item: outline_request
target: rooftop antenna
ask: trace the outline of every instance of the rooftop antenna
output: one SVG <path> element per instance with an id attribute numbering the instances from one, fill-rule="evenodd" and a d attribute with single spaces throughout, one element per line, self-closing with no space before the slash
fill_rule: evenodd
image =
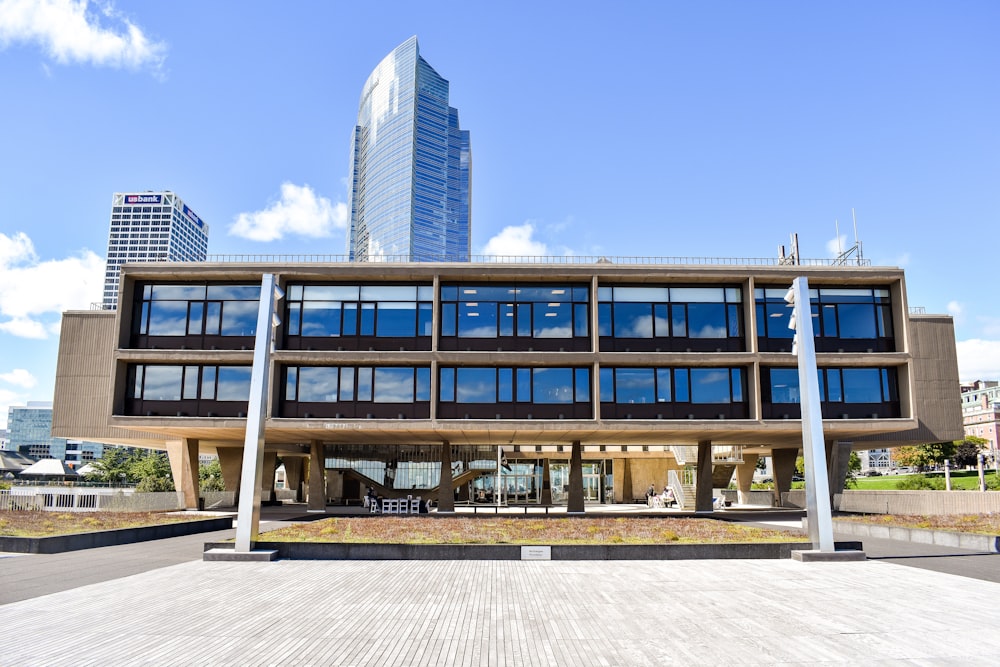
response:
<path id="1" fill-rule="evenodd" d="M 845 265 L 853 263 L 859 266 L 863 265 L 864 261 L 861 242 L 858 238 L 856 217 L 854 208 L 852 208 L 852 216 L 854 228 L 855 244 L 850 248 L 844 251 L 840 241 L 839 228 L 839 221 L 835 220 L 838 248 L 838 255 L 833 261 L 833 265 Z"/>
<path id="2" fill-rule="evenodd" d="M 790 255 L 785 255 L 785 245 L 779 245 L 778 250 L 778 265 L 798 265 L 799 263 L 798 237 L 797 233 L 792 233 L 791 238 Z"/>

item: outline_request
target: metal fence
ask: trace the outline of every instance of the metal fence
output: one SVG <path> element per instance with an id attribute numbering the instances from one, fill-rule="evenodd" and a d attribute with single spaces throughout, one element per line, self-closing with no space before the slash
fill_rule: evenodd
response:
<path id="1" fill-rule="evenodd" d="M 178 492 L 138 493 L 131 489 L 43 486 L 18 486 L 8 490 L 0 490 L 0 511 L 19 510 L 70 512 L 134 512 L 179 510 L 184 508 L 182 496 Z"/>

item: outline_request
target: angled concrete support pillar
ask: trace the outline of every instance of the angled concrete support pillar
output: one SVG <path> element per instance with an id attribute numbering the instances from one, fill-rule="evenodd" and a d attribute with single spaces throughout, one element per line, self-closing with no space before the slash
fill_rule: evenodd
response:
<path id="1" fill-rule="evenodd" d="M 756 454 L 744 454 L 744 462 L 736 466 L 736 483 L 738 491 L 738 502 L 741 504 L 748 504 L 748 495 L 751 489 L 753 477 L 760 456 Z"/>
<path id="2" fill-rule="evenodd" d="M 445 441 L 440 445 L 441 459 L 440 475 L 437 504 L 437 512 L 454 512 L 454 491 L 452 471 L 452 464 L 451 447 L 450 442 Z"/>
<path id="3" fill-rule="evenodd" d="M 276 498 L 274 487 L 275 481 L 275 473 L 277 465 L 277 453 L 265 451 L 263 455 L 261 477 L 261 497 L 262 501 L 274 501 Z"/>
<path id="4" fill-rule="evenodd" d="M 775 495 L 775 506 L 781 506 L 781 494 L 789 491 L 791 487 L 791 479 L 795 469 L 795 463 L 799 450 L 795 448 L 789 448 L 787 449 L 774 449 L 772 452 L 772 470 L 775 487 L 774 491 Z"/>
<path id="5" fill-rule="evenodd" d="M 698 449 L 696 479 L 695 510 L 699 512 L 709 512 L 713 511 L 712 462 L 712 456 L 711 441 L 700 441 L 698 445 Z"/>
<path id="6" fill-rule="evenodd" d="M 567 507 L 567 512 L 583 513 L 585 511 L 584 502 L 583 485 L 582 462 L 582 446 L 580 441 L 574 441 L 572 445 L 569 476 L 569 487 Z"/>
<path id="7" fill-rule="evenodd" d="M 166 442 L 168 455 L 176 491 L 182 494 L 184 509 L 195 510 L 199 509 L 199 485 L 198 440 L 192 439 L 183 439 L 175 441 Z"/>
<path id="8" fill-rule="evenodd" d="M 541 502 L 544 505 L 552 505 L 551 477 L 550 474 L 550 459 L 544 458 L 542 465 L 542 479 Z"/>
<path id="9" fill-rule="evenodd" d="M 852 449 L 852 442 L 829 441 L 825 442 L 829 474 L 828 478 L 830 495 L 831 507 L 833 507 L 833 500 L 835 495 L 843 493 Z"/>
<path id="10" fill-rule="evenodd" d="M 325 511 L 326 505 L 325 490 L 326 486 L 325 477 L 325 466 L 324 447 L 321 442 L 314 440 L 310 442 L 308 511 Z"/>
<path id="11" fill-rule="evenodd" d="M 242 447 L 219 447 L 217 450 L 224 484 L 226 491 L 232 491 L 238 494 L 239 490 L 243 453 Z"/>
<path id="12" fill-rule="evenodd" d="M 288 456 L 283 459 L 286 472 L 286 482 L 287 488 L 293 490 L 295 494 L 295 502 L 302 502 L 303 458 L 299 456 Z"/>

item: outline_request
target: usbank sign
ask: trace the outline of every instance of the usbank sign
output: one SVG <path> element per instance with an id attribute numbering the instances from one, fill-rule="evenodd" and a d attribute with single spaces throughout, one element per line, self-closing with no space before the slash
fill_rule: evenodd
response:
<path id="1" fill-rule="evenodd" d="M 125 204 L 161 204 L 161 195 L 157 194 L 155 195 L 125 195 Z"/>

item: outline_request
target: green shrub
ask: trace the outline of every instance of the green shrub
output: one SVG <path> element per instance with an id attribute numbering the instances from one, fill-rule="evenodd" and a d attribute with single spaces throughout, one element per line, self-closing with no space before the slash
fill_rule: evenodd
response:
<path id="1" fill-rule="evenodd" d="M 990 474 L 985 476 L 986 489 L 1000 492 L 1000 475 L 994 474 Z"/>
<path id="2" fill-rule="evenodd" d="M 945 490 L 945 480 L 938 478 L 929 478 L 922 474 L 912 475 L 900 480 L 896 484 L 897 490 Z"/>

